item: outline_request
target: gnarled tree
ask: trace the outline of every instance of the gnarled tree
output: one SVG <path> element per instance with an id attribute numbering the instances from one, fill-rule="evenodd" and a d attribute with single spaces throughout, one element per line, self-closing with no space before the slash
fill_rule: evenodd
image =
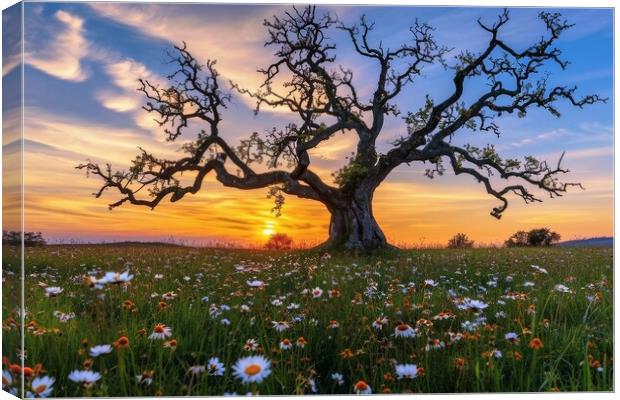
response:
<path id="1" fill-rule="evenodd" d="M 332 14 L 319 14 L 313 6 L 291 11 L 263 22 L 270 37 L 265 45 L 275 48 L 274 63 L 258 71 L 265 76 L 262 86 L 254 91 L 231 82 L 230 92 L 223 90 L 213 59 L 201 65 L 185 46 L 175 47 L 173 59 L 179 69 L 168 78 L 169 86 L 165 87 L 140 79 L 140 88 L 147 100 L 144 110 L 155 115 L 170 141 L 177 140 L 194 120 L 206 123 L 209 129 L 198 132 L 196 139 L 183 145 L 186 156 L 176 160 L 161 159 L 142 149 L 129 170 L 114 172 L 109 164 L 103 167 L 90 161 L 78 167 L 103 179 L 103 185 L 95 195 L 99 198 L 108 188 L 117 191 L 121 196 L 110 208 L 127 203 L 155 208 L 165 197 L 174 202 L 199 191 L 206 175 L 212 172 L 223 185 L 240 189 L 268 188 L 279 212 L 286 194 L 321 202 L 331 212 L 328 246 L 370 249 L 386 246 L 386 239 L 372 212 L 373 192 L 397 166 L 418 162 L 430 165 L 425 172 L 430 177 L 443 174 L 447 164 L 457 175 L 464 174 L 474 177 L 500 203 L 490 213 L 498 219 L 507 208 L 509 194 L 522 198 L 526 203 L 541 201 L 532 188 L 555 197 L 580 184 L 560 182 L 559 175 L 569 172 L 561 166 L 562 156 L 556 166 L 529 156 L 522 160 L 502 158 L 491 144 L 482 148 L 469 145 L 457 146 L 452 139 L 470 130 L 501 134 L 495 119 L 506 112 L 526 116 L 531 108 L 541 108 L 559 117 L 556 102 L 563 100 L 579 108 L 604 100 L 595 94 L 576 98 L 575 87 L 549 86 L 543 68 L 548 64 L 555 64 L 564 69 L 567 65 L 554 43 L 570 25 L 559 14 L 543 12 L 539 15 L 547 34 L 529 47 L 517 49 L 498 35 L 510 18 L 505 10 L 492 25 L 478 20 L 480 28 L 489 33 L 486 48 L 479 53 L 461 52 L 451 61 L 446 60 L 449 49 L 438 44 L 429 25 L 417 22 L 410 28 L 410 41 L 394 49 L 372 44 L 373 24 L 362 17 L 356 25 L 345 25 Z M 228 143 L 220 129 L 221 113 L 229 101 L 231 91 L 256 99 L 256 112 L 265 107 L 284 107 L 296 115 L 298 121 L 262 134 L 253 133 L 236 147 Z M 451 72 L 453 84 L 450 95 L 437 101 L 429 95 L 420 109 L 402 114 L 395 104 L 396 97 L 410 95 L 414 80 L 431 64 L 439 64 Z M 311 169 L 309 151 L 322 145 L 335 135 L 344 132 L 354 132 L 358 146 L 346 165 L 335 173 L 334 183 L 325 182 Z M 375 64 L 378 72 L 370 99 L 361 98 L 353 83 L 353 71 L 337 64 L 335 43 L 328 38 L 338 30 L 351 41 L 359 57 Z M 376 143 L 387 117 L 403 116 L 403 134 L 383 153 L 378 153 Z M 465 86 L 469 79 L 483 80 L 487 89 L 473 100 L 466 101 Z M 184 186 L 178 176 L 192 172 L 193 182 Z M 260 173 L 255 169 L 260 163 L 264 166 Z"/>

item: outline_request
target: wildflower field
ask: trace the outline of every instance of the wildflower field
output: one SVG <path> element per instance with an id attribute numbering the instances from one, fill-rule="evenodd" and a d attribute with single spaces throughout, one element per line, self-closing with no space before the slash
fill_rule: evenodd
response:
<path id="1" fill-rule="evenodd" d="M 26 249 L 25 354 L 19 353 L 20 314 L 14 309 L 19 277 L 15 249 L 5 248 L 3 263 L 3 389 L 15 392 L 23 371 L 27 396 L 113 396 L 263 394 L 543 391 L 609 391 L 613 389 L 612 297 L 613 293 L 612 249 L 602 248 L 420 250 L 364 256 L 307 252 L 274 252 L 153 246 L 48 246 Z M 20 356 L 25 357 L 25 369 L 20 368 Z"/>

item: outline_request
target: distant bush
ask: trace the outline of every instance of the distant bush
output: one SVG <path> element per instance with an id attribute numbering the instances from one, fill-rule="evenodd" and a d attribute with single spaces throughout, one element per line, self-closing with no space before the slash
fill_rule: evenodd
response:
<path id="1" fill-rule="evenodd" d="M 447 248 L 472 248 L 474 243 L 474 241 L 469 239 L 467 235 L 463 233 L 458 233 L 452 237 L 448 242 Z"/>
<path id="2" fill-rule="evenodd" d="M 24 245 L 29 247 L 34 246 L 41 246 L 46 244 L 46 241 L 43 237 L 41 232 L 24 232 Z M 2 243 L 8 245 L 21 245 L 21 232 L 15 231 L 7 231 L 3 230 Z"/>
<path id="3" fill-rule="evenodd" d="M 504 242 L 507 247 L 539 247 L 550 246 L 559 241 L 561 237 L 558 233 L 554 232 L 547 228 L 536 228 L 538 229 L 533 229 L 528 232 L 524 231 L 519 231 L 512 235 L 509 239 Z"/>
<path id="4" fill-rule="evenodd" d="M 269 239 L 265 245 L 265 248 L 269 250 L 290 250 L 293 246 L 293 239 L 286 234 L 282 233 L 276 233 L 271 235 Z"/>

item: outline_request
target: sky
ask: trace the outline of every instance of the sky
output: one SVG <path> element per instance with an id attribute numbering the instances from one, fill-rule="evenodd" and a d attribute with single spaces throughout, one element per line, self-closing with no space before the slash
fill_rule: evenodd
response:
<path id="1" fill-rule="evenodd" d="M 198 60 L 215 59 L 223 82 L 232 81 L 253 90 L 262 82 L 257 69 L 271 64 L 275 49 L 263 46 L 267 36 L 262 20 L 284 13 L 286 6 L 232 5 L 92 3 L 25 3 L 24 130 L 25 231 L 40 231 L 52 241 L 176 240 L 191 244 L 233 243 L 253 245 L 263 243 L 272 232 L 286 233 L 299 243 L 317 243 L 326 239 L 330 215 L 320 203 L 288 196 L 280 218 L 272 214 L 273 200 L 267 199 L 267 189 L 243 191 L 223 187 L 210 175 L 200 192 L 175 203 L 163 202 L 155 209 L 125 205 L 110 211 L 106 206 L 118 197 L 111 192 L 98 199 L 92 196 L 101 183 L 74 167 L 86 160 L 112 164 L 117 170 L 127 168 L 140 146 L 162 157 L 177 158 L 182 141 L 192 139 L 191 132 L 175 143 L 165 142 L 163 131 L 143 109 L 136 81 L 139 77 L 162 83 L 171 67 L 165 56 L 171 46 L 185 41 Z M 503 156 L 522 157 L 529 154 L 555 162 L 565 150 L 564 165 L 571 170 L 566 180 L 581 182 L 586 190 L 574 190 L 560 198 L 549 199 L 545 193 L 536 192 L 545 202 L 526 205 L 520 198 L 510 197 L 510 206 L 499 221 L 488 214 L 498 203 L 472 177 L 447 174 L 431 180 L 424 176 L 425 165 L 398 166 L 375 193 L 373 207 L 377 219 L 391 243 L 409 245 L 444 243 L 458 231 L 481 243 L 500 243 L 516 231 L 548 226 L 566 239 L 612 235 L 613 225 L 613 22 L 611 9 L 559 9 L 574 26 L 556 43 L 571 64 L 563 71 L 550 66 L 550 84 L 577 85 L 579 94 L 596 93 L 611 100 L 582 109 L 560 104 L 561 118 L 536 109 L 523 119 L 508 114 L 497 121 L 503 132 L 500 138 L 482 133 L 458 132 L 455 141 L 477 145 L 494 144 Z M 356 22 L 363 13 L 376 24 L 371 39 L 392 48 L 409 40 L 409 26 L 417 19 L 435 27 L 436 41 L 453 49 L 446 58 L 451 64 L 460 50 L 481 51 L 488 41 L 488 34 L 477 26 L 478 17 L 491 24 L 502 10 L 491 8 L 436 7 L 322 6 L 318 10 L 335 13 L 344 23 Z M 295 117 L 281 110 L 265 109 L 254 116 L 252 100 L 234 93 L 219 131 L 232 146 L 255 131 L 260 132 L 292 122 Z M 428 94 L 439 102 L 451 92 L 451 71 L 433 65 L 404 90 L 396 102 L 401 110 L 416 110 Z M 361 97 L 370 97 L 377 66 L 356 54 L 343 32 L 333 31 L 331 37 L 338 47 L 336 63 L 351 69 Z M 312 153 L 313 170 L 331 184 L 331 173 L 341 167 L 356 145 L 352 134 L 338 134 Z M 520 50 L 539 39 L 545 28 L 536 16 L 540 9 L 511 8 L 511 20 L 499 36 Z M 391 141 L 404 134 L 406 127 L 402 117 L 389 118 L 377 144 L 380 152 L 389 151 Z M 4 127 L 18 127 L 19 115 L 15 104 L 4 102 Z M 18 62 L 5 54 L 2 77 L 6 82 L 19 76 Z M 18 147 L 9 134 L 2 143 L 5 156 Z M 484 88 L 474 81 L 465 88 L 475 94 Z"/>

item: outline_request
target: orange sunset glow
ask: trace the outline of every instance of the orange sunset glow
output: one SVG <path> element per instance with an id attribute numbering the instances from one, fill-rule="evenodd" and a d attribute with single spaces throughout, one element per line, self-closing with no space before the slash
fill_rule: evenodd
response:
<path id="1" fill-rule="evenodd" d="M 170 46 L 184 40 L 200 60 L 216 58 L 225 83 L 230 79 L 246 87 L 257 87 L 261 81 L 256 69 L 271 62 L 271 49 L 264 50 L 265 33 L 261 20 L 277 11 L 280 6 L 258 7 L 240 16 L 234 27 L 217 19 L 218 13 L 196 14 L 188 8 L 160 5 L 109 4 L 95 3 L 50 6 L 34 5 L 26 7 L 26 23 L 45 27 L 28 34 L 25 67 L 24 185 L 25 231 L 41 231 L 52 242 L 85 242 L 139 240 L 172 240 L 199 245 L 227 243 L 250 246 L 261 245 L 274 233 L 286 233 L 298 243 L 316 244 L 326 240 L 330 215 L 323 204 L 288 195 L 279 218 L 270 211 L 275 204 L 264 189 L 243 191 L 224 187 L 210 174 L 199 192 L 172 204 L 167 198 L 155 209 L 126 205 L 108 211 L 108 204 L 118 200 L 118 193 L 108 192 L 98 199 L 91 195 L 101 187 L 100 180 L 74 168 L 87 160 L 112 164 L 115 169 L 127 169 L 141 146 L 161 157 L 179 158 L 179 148 L 189 137 L 166 143 L 161 129 L 141 107 L 145 101 L 135 89 L 138 77 L 161 80 L 167 71 L 162 57 Z M 526 205 L 519 197 L 510 197 L 510 206 L 499 221 L 488 214 L 497 203 L 472 176 L 456 176 L 450 171 L 431 180 L 424 176 L 427 164 L 400 165 L 377 190 L 373 200 L 373 212 L 389 241 L 398 245 L 444 244 L 456 232 L 464 232 L 478 243 L 501 243 L 516 231 L 546 226 L 561 234 L 563 240 L 613 235 L 613 134 L 611 104 L 606 102 L 584 109 L 562 108 L 561 119 L 538 110 L 523 121 L 512 114 L 501 120 L 503 135 L 499 139 L 491 135 L 472 135 L 479 144 L 491 143 L 506 154 L 517 157 L 531 154 L 555 162 L 565 150 L 564 165 L 572 171 L 565 179 L 583 184 L 585 191 L 575 187 L 562 197 L 550 199 L 545 193 L 535 192 L 545 201 Z M 585 43 L 609 40 L 608 33 L 590 18 L 575 12 L 567 15 L 577 26 L 559 44 L 572 64 L 558 79 L 579 84 L 580 92 L 611 96 L 612 67 L 610 47 L 589 46 Z M 226 109 L 221 131 L 234 144 L 255 131 L 261 132 L 291 122 L 296 116 L 282 109 L 263 110 L 255 117 L 253 100 L 234 93 L 230 107 Z M 342 167 L 355 148 L 355 139 L 349 134 L 336 134 L 321 147 L 311 151 L 312 168 L 324 181 L 333 184 L 332 173 Z M 411 14 L 437 23 L 438 40 L 459 49 L 468 47 L 456 34 L 441 34 L 457 26 L 465 32 L 476 31 L 475 18 L 495 15 L 495 10 L 468 9 L 452 17 L 467 24 L 435 21 L 433 9 L 410 9 Z M 415 109 L 428 92 L 440 99 L 447 91 L 444 70 L 429 70 L 428 83 L 412 87 L 398 106 L 404 110 Z M 364 96 L 372 95 L 366 78 L 372 77 L 372 67 L 359 62 L 342 37 L 340 62 L 352 66 Z M 376 146 L 385 153 L 406 128 L 401 117 L 390 118 Z M 538 37 L 539 30 L 515 23 L 514 34 L 518 44 Z M 18 111 L 6 108 L 7 127 L 17 127 Z M 342 18 L 357 18 L 360 11 L 353 8 L 336 9 Z M 514 20 L 531 20 L 529 10 L 516 10 Z M 376 9 L 375 19 L 389 19 L 392 11 Z M 476 35 L 470 37 L 473 48 L 484 40 Z M 5 171 L 12 155 L 5 148 Z M 123 45 L 115 46 L 117 37 L 129 38 Z M 3 75 L 12 73 L 8 65 Z"/>

